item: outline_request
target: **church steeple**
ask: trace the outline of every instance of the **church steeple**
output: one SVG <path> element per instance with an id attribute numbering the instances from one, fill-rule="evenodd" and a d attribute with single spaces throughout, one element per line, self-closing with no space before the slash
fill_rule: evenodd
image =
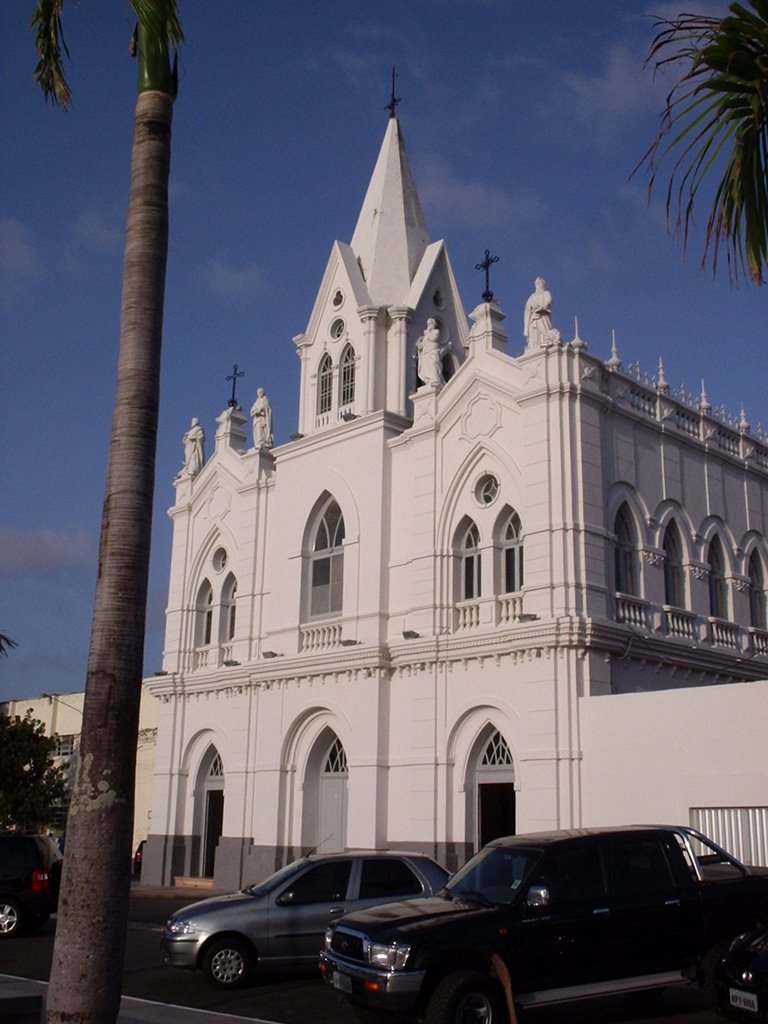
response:
<path id="1" fill-rule="evenodd" d="M 351 247 L 360 265 L 372 303 L 383 306 L 405 303 L 410 286 L 430 240 L 428 231 L 408 161 L 400 125 L 396 116 L 391 116 L 351 242 Z"/>

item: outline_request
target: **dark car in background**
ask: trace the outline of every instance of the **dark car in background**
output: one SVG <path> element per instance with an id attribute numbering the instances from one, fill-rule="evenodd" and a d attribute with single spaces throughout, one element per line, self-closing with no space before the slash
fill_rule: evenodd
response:
<path id="1" fill-rule="evenodd" d="M 244 984 L 254 967 L 316 963 L 326 927 L 345 913 L 397 900 L 430 896 L 444 887 L 450 873 L 430 858 L 419 854 L 370 851 L 308 856 L 289 864 L 260 883 L 233 894 L 212 897 L 180 909 L 167 920 L 162 941 L 165 962 L 173 966 L 202 970 L 210 982 L 219 988 L 234 988 Z"/>
<path id="2" fill-rule="evenodd" d="M 716 979 L 716 985 L 719 1011 L 725 1016 L 736 1021 L 768 1021 L 768 927 L 763 927 L 738 936 L 731 942 L 722 960 Z"/>
<path id="3" fill-rule="evenodd" d="M 5 939 L 42 926 L 57 908 L 60 882 L 62 856 L 55 842 L 49 836 L 2 832 L 0 836 L 0 939 Z"/>

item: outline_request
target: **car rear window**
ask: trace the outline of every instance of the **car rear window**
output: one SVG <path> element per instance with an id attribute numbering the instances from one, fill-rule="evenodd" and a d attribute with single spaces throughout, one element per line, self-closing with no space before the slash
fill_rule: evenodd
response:
<path id="1" fill-rule="evenodd" d="M 400 895 L 405 896 L 419 895 L 423 890 L 422 884 L 408 865 L 401 860 L 377 858 L 379 859 L 363 859 L 359 898 L 366 899 L 380 898 L 385 899 Z"/>

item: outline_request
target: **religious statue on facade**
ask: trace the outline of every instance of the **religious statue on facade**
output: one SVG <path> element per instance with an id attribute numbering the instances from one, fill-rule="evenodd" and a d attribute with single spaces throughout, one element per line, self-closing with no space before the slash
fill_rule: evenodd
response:
<path id="1" fill-rule="evenodd" d="M 527 349 L 534 349 L 544 348 L 560 342 L 559 332 L 553 328 L 551 319 L 552 297 L 551 293 L 547 290 L 545 280 L 541 277 L 536 277 L 534 291 L 529 297 L 526 303 L 524 313 L 524 335 L 527 340 Z"/>
<path id="2" fill-rule="evenodd" d="M 423 385 L 430 385 L 441 386 L 445 384 L 445 380 L 442 363 L 443 357 L 449 346 L 441 341 L 441 330 L 435 319 L 431 317 L 427 319 L 425 330 L 416 343 L 415 349 L 417 361 L 417 374 Z"/>
<path id="3" fill-rule="evenodd" d="M 197 475 L 203 467 L 205 460 L 205 434 L 196 417 L 192 419 L 190 427 L 183 436 L 184 454 L 184 466 L 182 471 L 179 475 L 193 477 Z"/>
<path id="4" fill-rule="evenodd" d="M 257 396 L 249 412 L 252 418 L 253 440 L 255 448 L 271 447 L 274 441 L 272 412 L 271 405 L 263 387 L 258 387 Z"/>

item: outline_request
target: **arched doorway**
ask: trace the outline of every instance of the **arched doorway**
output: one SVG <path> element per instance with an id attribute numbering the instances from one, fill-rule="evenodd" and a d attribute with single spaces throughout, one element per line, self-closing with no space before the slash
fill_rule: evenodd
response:
<path id="1" fill-rule="evenodd" d="M 468 803 L 468 837 L 473 836 L 478 849 L 494 839 L 503 836 L 516 834 L 516 799 L 514 763 L 509 746 L 499 730 L 489 726 L 475 743 L 469 763 L 469 774 L 467 792 L 470 796 Z"/>
<path id="2" fill-rule="evenodd" d="M 346 847 L 347 819 L 348 770 L 346 754 L 343 745 L 332 729 L 325 727 L 314 743 L 307 761 L 303 790 L 304 796 L 303 806 L 302 841 L 304 848 L 324 853 L 342 852 Z"/>
<path id="3" fill-rule="evenodd" d="M 195 808 L 196 831 L 200 836 L 200 852 L 198 872 L 201 877 L 213 877 L 214 872 L 216 848 L 223 831 L 223 821 L 225 778 L 222 758 L 215 747 L 211 745 L 201 761 L 196 789 Z"/>

